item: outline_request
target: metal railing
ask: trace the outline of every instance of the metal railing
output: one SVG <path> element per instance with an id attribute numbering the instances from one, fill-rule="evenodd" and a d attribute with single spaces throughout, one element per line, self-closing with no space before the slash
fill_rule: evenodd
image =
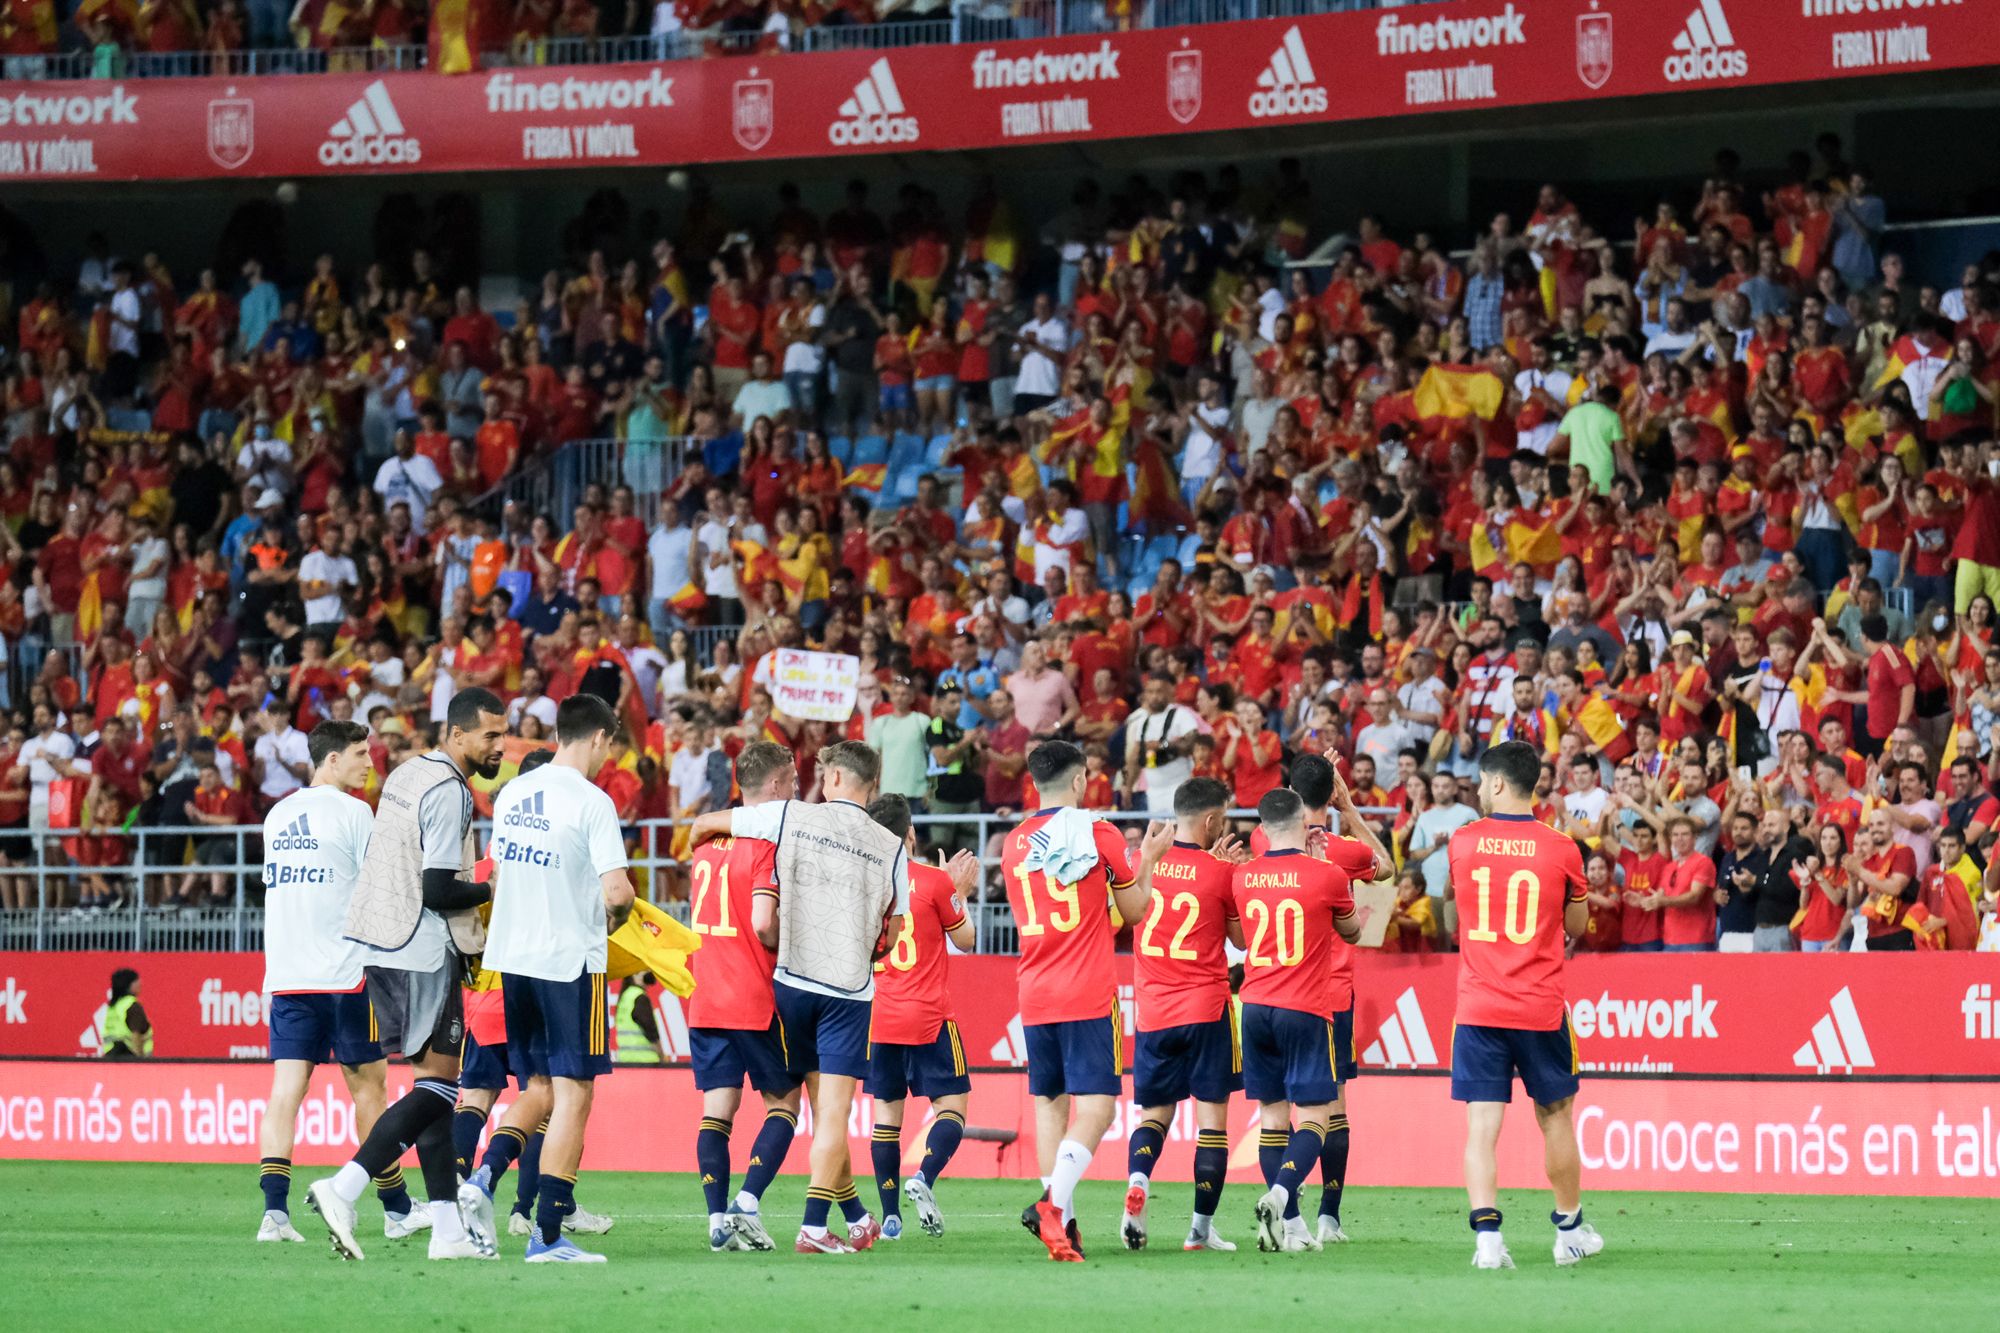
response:
<path id="1" fill-rule="evenodd" d="M 650 530 L 657 523 L 662 495 L 668 483 L 682 471 L 690 453 L 701 445 L 693 436 L 634 439 L 596 438 L 572 441 L 530 463 L 472 502 L 474 513 L 498 520 L 509 505 L 523 509 L 530 515 L 547 514 L 566 532 L 573 510 L 593 485 L 608 493 L 623 484 L 633 488 L 636 513 Z"/>
<path id="2" fill-rule="evenodd" d="M 898 48 L 1098 34 L 1436 3 L 1444 0 L 1133 0 L 1129 8 L 1103 0 L 990 0 L 955 5 L 948 14 L 801 28 L 775 36 L 759 30 L 700 30 L 597 38 L 548 38 L 520 42 L 482 52 L 483 63 L 495 67 L 563 66 L 695 59 L 712 54 L 752 54 L 771 47 L 797 52 Z M 69 49 L 48 54 L 0 56 L 0 80 L 78 80 L 116 78 L 218 77 L 419 70 L 428 67 L 428 51 L 419 45 L 302 49 L 288 45 L 244 50 L 167 52 Z"/>
<path id="3" fill-rule="evenodd" d="M 257 951 L 263 949 L 262 825 L 135 827 L 120 835 L 130 842 L 131 860 L 121 865 L 70 865 L 53 859 L 59 840 L 77 835 L 77 829 L 28 835 L 28 863 L 0 867 L 0 880 L 33 880 L 33 906 L 0 910 L 0 951 Z M 966 907 L 976 926 L 976 953 L 1017 954 L 1020 944 L 1000 873 L 1000 841 L 1023 817 L 1017 813 L 919 814 L 912 819 L 927 855 L 938 849 L 975 851 L 982 863 L 981 885 Z M 685 821 L 645 820 L 625 830 L 638 892 L 685 923 L 688 913 L 685 862 L 673 856 L 676 828 Z M 83 878 L 94 874 L 113 882 L 119 893 L 118 906 L 86 909 L 75 906 Z M 221 876 L 227 887 L 222 902 L 182 908 L 173 901 L 188 876 L 205 900 L 209 876 Z M 191 856 L 190 840 L 219 839 L 228 855 L 201 864 Z M 1150 816 L 1146 812 L 1102 811 L 1102 818 L 1143 831 Z M 475 834 L 483 846 L 491 826 L 482 820 Z M 1241 818 L 1255 818 L 1248 810 L 1231 812 Z"/>

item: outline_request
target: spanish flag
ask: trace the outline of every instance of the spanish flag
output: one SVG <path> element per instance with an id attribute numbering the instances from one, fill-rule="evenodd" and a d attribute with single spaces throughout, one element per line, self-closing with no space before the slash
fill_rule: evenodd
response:
<path id="1" fill-rule="evenodd" d="M 1593 695 L 1578 708 L 1572 722 L 1594 745 L 1598 746 L 1604 758 L 1615 765 L 1633 752 L 1633 745 L 1617 712 L 1607 700 L 1600 696 Z"/>
<path id="2" fill-rule="evenodd" d="M 678 616 L 687 617 L 698 614 L 705 609 L 707 602 L 706 594 L 691 581 L 668 597 L 667 601 Z"/>
<path id="3" fill-rule="evenodd" d="M 1441 418 L 1460 420 L 1470 416 L 1489 421 L 1496 417 L 1506 390 L 1497 375 L 1482 366 L 1435 363 L 1426 370 L 1414 393 L 1415 407 L 1419 418 Z"/>
<path id="4" fill-rule="evenodd" d="M 1129 506 L 1130 517 L 1134 524 L 1144 524 L 1156 531 L 1190 527 L 1193 519 L 1181 498 L 1175 476 L 1155 438 L 1149 435 L 1142 438 L 1135 449 L 1136 479 Z"/>
<path id="5" fill-rule="evenodd" d="M 1883 389 L 1901 377 L 1906 368 L 1918 361 L 1937 355 L 1912 333 L 1898 338 L 1893 345 L 1885 366 L 1872 387 L 1877 390 Z M 1924 409 L 1925 405 L 1917 404 L 1920 414 Z"/>
<path id="6" fill-rule="evenodd" d="M 429 66 L 435 73 L 460 74 L 472 72 L 480 67 L 480 49 L 487 18 L 485 0 L 434 0 L 429 22 Z"/>
<path id="7" fill-rule="evenodd" d="M 731 548 L 744 561 L 743 578 L 746 589 L 760 587 L 763 583 L 779 577 L 779 563 L 775 554 L 759 543 L 748 540 L 731 541 Z"/>
<path id="8" fill-rule="evenodd" d="M 846 471 L 842 485 L 857 489 L 880 492 L 886 482 L 886 463 L 872 463 L 857 466 Z"/>
<path id="9" fill-rule="evenodd" d="M 687 966 L 688 956 L 701 947 L 702 938 L 649 901 L 635 898 L 629 918 L 607 937 L 607 975 L 617 978 L 629 977 L 641 972 L 649 972 L 669 991 L 682 999 L 692 994 L 696 981 Z"/>

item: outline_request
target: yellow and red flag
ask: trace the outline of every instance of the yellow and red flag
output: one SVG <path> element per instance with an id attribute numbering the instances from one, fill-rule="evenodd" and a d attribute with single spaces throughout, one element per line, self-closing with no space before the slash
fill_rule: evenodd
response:
<path id="1" fill-rule="evenodd" d="M 1419 417 L 1459 420 L 1474 416 L 1489 421 L 1496 415 L 1504 398 L 1505 388 L 1497 375 L 1481 366 L 1434 363 L 1425 372 L 1414 393 L 1414 404 Z"/>

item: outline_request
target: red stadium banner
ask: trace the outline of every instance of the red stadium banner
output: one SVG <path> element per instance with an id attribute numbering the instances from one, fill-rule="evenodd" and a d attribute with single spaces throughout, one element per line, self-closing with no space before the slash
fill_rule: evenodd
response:
<path id="1" fill-rule="evenodd" d="M 2000 1076 L 2000 990 L 1991 956 L 1971 953 L 1856 955 L 1618 955 L 1578 957 L 1567 965 L 1568 994 L 1582 1061 L 1588 1070 L 1715 1076 Z M 262 1058 L 266 1039 L 261 955 L 228 953 L 105 953 L 0 953 L 0 1056 L 64 1057 L 95 1053 L 110 973 L 121 965 L 139 968 L 160 1058 Z M 1448 1068 L 1457 971 L 1453 955 L 1416 958 L 1365 954 L 1359 956 L 1355 1045 L 1362 1071 Z M 1019 1067 L 1026 1059 L 1018 1017 L 1015 960 L 1010 957 L 959 957 L 952 960 L 950 985 L 968 1059 L 977 1067 Z M 678 1002 L 663 993 L 658 1002 L 670 1050 L 686 1054 L 686 1024 Z M 1128 984 L 1122 1005 L 1129 1025 L 1134 1013 Z M 1120 973 L 1129 979 L 1130 957 L 1119 956 Z"/>
<path id="2" fill-rule="evenodd" d="M 476 71 L 460 77 L 407 73 L 0 84 L 0 179 L 117 180 L 480 171 L 569 166 L 663 165 L 873 153 L 993 148 L 1020 143 L 1157 136 L 1782 84 L 2000 64 L 2000 0 L 1679 0 L 1466 0 L 1452 4 L 1038 40 L 636 64 Z"/>
<path id="3" fill-rule="evenodd" d="M 1585 1080 L 1576 1108 L 1586 1188 L 1667 1191 L 1990 1196 L 2000 1187 L 2000 1084 L 1928 1082 L 1753 1083 L 1662 1079 Z M 0 1062 L 0 1159 L 235 1163 L 252 1169 L 268 1080 L 265 1069 L 241 1063 L 23 1062 Z M 1462 1114 L 1438 1075 L 1365 1080 L 1349 1090 L 1349 1111 L 1357 1146 L 1349 1184 L 1457 1187 Z M 583 1164 L 586 1170 L 692 1171 L 700 1099 L 686 1070 L 622 1068 L 598 1084 Z M 1023 1074 L 975 1075 L 965 1141 L 952 1166 L 954 1176 L 1026 1178 L 1036 1175 L 1032 1104 Z M 355 1145 L 353 1115 L 335 1070 L 320 1070 L 300 1114 L 295 1160 L 303 1167 L 327 1167 L 346 1159 Z M 1526 1106 L 1519 1106 L 1502 1133 L 1500 1183 L 1510 1189 L 1543 1189 L 1541 1142 Z M 1231 1116 L 1231 1181 L 1244 1186 L 1256 1179 L 1257 1111 L 1238 1099 Z M 1186 1106 L 1172 1126 L 1156 1180 L 1191 1180 L 1194 1126 Z M 1124 1136 L 1139 1120 L 1128 1098 L 1089 1171 L 1093 1179 L 1125 1178 Z M 873 1107 L 862 1097 L 848 1126 L 855 1159 L 866 1163 Z M 807 1169 L 809 1114 L 785 1166 L 794 1175 Z M 907 1166 L 921 1155 L 924 1129 L 911 1124 L 903 1140 Z M 740 1118 L 738 1151 L 746 1151 L 758 1117 Z M 406 1071 L 391 1079 L 391 1098 L 408 1089 Z M 1251 1191 L 1244 1189 L 1236 1204 L 1247 1211 Z"/>

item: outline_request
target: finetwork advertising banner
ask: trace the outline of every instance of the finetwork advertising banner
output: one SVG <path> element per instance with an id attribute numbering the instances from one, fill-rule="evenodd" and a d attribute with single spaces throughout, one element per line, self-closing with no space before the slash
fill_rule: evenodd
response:
<path id="1" fill-rule="evenodd" d="M 1566 971 L 1571 1020 L 1585 1072 L 1834 1078 L 1846 1075 L 2000 1077 L 2000 980 L 1990 955 L 1967 953 L 1857 955 L 1588 955 L 1569 960 Z M 77 1057 L 96 1053 L 111 972 L 129 964 L 140 971 L 160 1058 L 261 1059 L 267 1046 L 261 953 L 98 953 L 0 953 L 0 1056 Z M 1363 1072 L 1447 1069 L 1459 965 L 1454 956 L 1403 957 L 1357 953 L 1355 1056 Z M 968 1060 L 975 1068 L 1017 1068 L 1026 1064 L 1014 957 L 955 956 L 948 981 Z M 673 996 L 660 991 L 655 998 L 669 1050 L 684 1060 L 688 1049 L 684 1010 Z M 1130 993 L 1130 956 L 1118 956 L 1128 1037 L 1138 1017 Z"/>
<path id="2" fill-rule="evenodd" d="M 1063 38 L 634 64 L 489 70 L 466 74 L 366 73 L 239 78 L 0 82 L 0 179 L 32 181 L 195 179 L 667 165 L 890 152 L 959 151 L 1028 143 L 1195 133 L 1791 83 L 2000 64 L 2000 0 L 1464 0 L 1452 3 Z"/>

